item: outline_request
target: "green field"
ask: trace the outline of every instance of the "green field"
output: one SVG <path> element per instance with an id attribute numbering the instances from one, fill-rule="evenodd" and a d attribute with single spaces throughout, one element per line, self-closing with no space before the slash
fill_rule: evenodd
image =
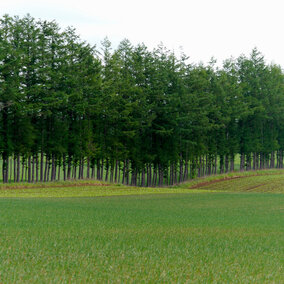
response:
<path id="1" fill-rule="evenodd" d="M 0 236 L 0 283 L 97 283 L 108 282 L 129 283 L 136 282 L 157 283 L 284 283 L 284 176 L 274 171 L 255 176 L 225 180 L 229 176 L 222 176 L 198 180 L 172 188 L 142 189 L 120 186 L 107 186 L 89 181 L 42 185 L 1 185 L 0 190 Z M 50 197 L 53 195 L 61 198 Z"/>

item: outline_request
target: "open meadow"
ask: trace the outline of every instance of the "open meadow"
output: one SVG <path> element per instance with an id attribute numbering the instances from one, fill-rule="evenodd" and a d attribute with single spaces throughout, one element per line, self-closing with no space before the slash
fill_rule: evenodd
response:
<path id="1" fill-rule="evenodd" d="M 17 184 L 0 185 L 0 283 L 87 283 L 117 282 L 210 283 L 284 283 L 284 174 L 280 171 L 263 172 L 225 175 L 196 180 L 171 188 L 135 188 L 123 186 L 102 184 L 93 181 L 41 184 Z"/>

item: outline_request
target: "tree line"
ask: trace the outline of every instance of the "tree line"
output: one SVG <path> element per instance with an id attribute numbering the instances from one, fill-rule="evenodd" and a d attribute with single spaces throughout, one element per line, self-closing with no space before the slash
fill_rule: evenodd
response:
<path id="1" fill-rule="evenodd" d="M 81 40 L 72 27 L 62 31 L 56 22 L 37 20 L 29 15 L 22 18 L 5 15 L 0 20 L 0 150 L 3 182 L 38 181 L 48 181 L 90 178 L 140 186 L 171 185 L 198 176 L 234 171 L 236 158 L 240 157 L 240 170 L 283 168 L 284 132 L 284 75 L 281 67 L 275 64 L 267 64 L 263 56 L 257 49 L 253 49 L 250 55 L 227 59 L 220 68 L 213 61 L 206 65 L 189 63 L 189 58 L 183 53 L 178 56 L 161 44 L 151 51 L 144 44 L 134 45 L 124 39 L 115 50 L 107 38 L 99 49 Z"/>

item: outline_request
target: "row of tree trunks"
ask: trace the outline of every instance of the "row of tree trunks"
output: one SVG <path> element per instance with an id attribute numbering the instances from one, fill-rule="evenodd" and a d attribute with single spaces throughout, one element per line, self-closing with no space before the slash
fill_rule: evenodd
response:
<path id="1" fill-rule="evenodd" d="M 34 182 L 41 181 L 53 181 L 63 179 L 84 179 L 84 170 L 85 164 L 83 159 L 74 165 L 72 165 L 70 158 L 68 161 L 67 174 L 66 171 L 66 159 L 64 156 L 62 161 L 56 160 L 54 154 L 51 158 L 47 156 L 44 163 L 42 159 L 39 164 L 38 156 L 36 155 L 27 159 L 20 159 L 19 155 L 14 158 L 14 182 L 25 181 Z M 164 170 L 161 165 L 154 166 L 150 164 L 139 172 L 136 171 L 131 174 L 131 180 L 129 180 L 130 173 L 129 166 L 129 161 L 124 161 L 122 182 L 125 184 L 129 184 L 145 186 L 153 186 L 157 185 L 161 186 L 165 184 L 170 185 L 179 183 L 187 180 L 192 173 L 195 167 L 192 162 L 189 167 L 189 162 L 181 160 L 179 164 L 175 163 L 171 164 L 170 167 L 169 172 Z M 93 164 L 91 178 L 97 178 L 98 180 L 102 180 L 104 175 L 104 181 L 120 182 L 120 177 L 121 169 L 119 161 L 112 162 L 110 168 L 108 159 L 105 166 L 103 160 L 98 160 L 96 165 L 97 167 L 96 176 L 95 173 L 95 168 Z M 201 175 L 209 175 L 217 172 L 217 162 L 215 158 L 214 163 L 201 164 L 198 169 Z M 90 165 L 87 161 L 87 170 L 86 177 L 90 179 Z M 4 164 L 5 176 L 6 178 L 6 164 Z M 22 172 L 22 177 L 20 180 L 20 172 Z M 190 174 L 188 170 L 190 166 L 191 172 Z M 22 163 L 20 167 L 20 160 L 22 160 Z M 6 161 L 7 165 L 10 161 Z M 139 182 L 135 180 L 139 178 Z"/>
<path id="2" fill-rule="evenodd" d="M 255 170 L 264 169 L 283 168 L 283 152 L 282 150 L 278 150 L 277 152 L 272 151 L 270 154 L 266 153 L 258 152 L 253 152 L 255 153 L 244 155 L 246 154 L 242 154 L 242 157 L 246 157 L 246 161 L 243 165 L 241 161 L 242 168 L 241 166 L 242 169 L 246 168 L 246 170 L 251 170 L 251 169 Z"/>
<path id="3" fill-rule="evenodd" d="M 126 185 L 143 186 L 149 187 L 154 186 L 172 185 L 183 182 L 196 176 L 206 176 L 219 173 L 223 173 L 235 170 L 235 155 L 203 155 L 185 161 L 181 154 L 178 162 L 173 162 L 168 166 L 165 167 L 160 164 L 146 164 L 144 168 L 140 169 L 133 168 L 133 165 L 130 160 L 125 160 L 121 162 L 117 160 L 84 158 L 73 160 L 72 156 L 66 157 L 64 154 L 60 159 L 53 155 L 44 155 L 42 151 L 40 154 L 34 154 L 27 157 L 21 157 L 20 154 L 16 154 L 12 157 L 8 157 L 6 153 L 2 153 L 2 176 L 4 184 L 9 181 L 20 182 L 36 182 L 40 181 L 43 182 L 61 180 L 90 178 L 109 182 L 122 183 Z M 283 168 L 283 149 L 276 152 L 266 153 L 257 152 L 240 155 L 240 170 L 245 171 L 272 168 Z"/>

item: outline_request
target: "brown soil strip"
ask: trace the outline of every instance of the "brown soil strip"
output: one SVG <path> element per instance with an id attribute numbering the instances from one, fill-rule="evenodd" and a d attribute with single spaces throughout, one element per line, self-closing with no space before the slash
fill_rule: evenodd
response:
<path id="1" fill-rule="evenodd" d="M 260 185 L 253 186 L 246 189 L 248 191 L 262 186 L 266 184 L 258 184 Z"/>
<path id="2" fill-rule="evenodd" d="M 79 183 L 77 184 L 70 184 L 54 185 L 50 184 L 42 185 L 36 185 L 36 184 L 33 186 L 28 185 L 24 185 L 14 186 L 16 185 L 10 186 L 6 186 L 0 187 L 0 190 L 15 189 L 30 189 L 49 188 L 62 188 L 75 187 L 94 186 L 110 186 L 110 184 L 100 183 Z"/>
<path id="3" fill-rule="evenodd" d="M 235 179 L 250 177 L 248 176 L 236 176 L 232 177 L 227 177 L 220 179 L 210 181 L 206 182 L 202 182 L 195 185 L 189 188 L 192 189 L 198 189 L 198 188 L 210 185 L 221 182 Z"/>

